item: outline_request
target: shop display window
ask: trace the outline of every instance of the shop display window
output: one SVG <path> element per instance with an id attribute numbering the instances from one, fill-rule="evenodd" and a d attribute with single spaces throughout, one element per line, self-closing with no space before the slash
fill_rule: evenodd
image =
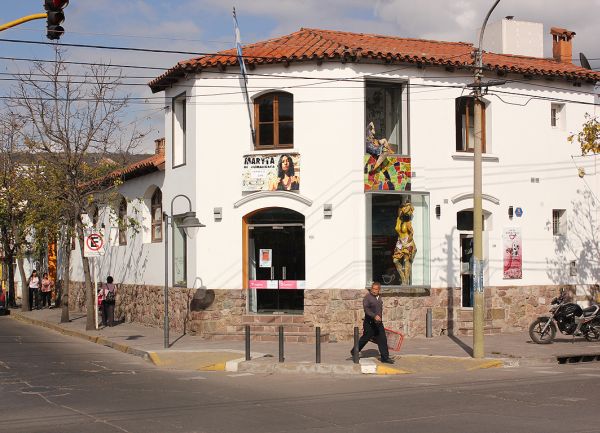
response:
<path id="1" fill-rule="evenodd" d="M 430 238 L 429 215 L 429 194 L 413 192 L 409 193 L 391 192 L 382 193 L 374 192 L 366 194 L 367 222 L 367 286 L 372 281 L 379 281 L 383 287 L 430 287 Z"/>

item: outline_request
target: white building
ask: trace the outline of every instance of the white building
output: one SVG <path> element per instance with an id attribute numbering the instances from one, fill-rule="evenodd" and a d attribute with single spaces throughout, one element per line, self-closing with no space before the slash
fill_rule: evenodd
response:
<path id="1" fill-rule="evenodd" d="M 122 213 L 142 221 L 139 234 L 122 232 L 120 246 L 116 219 L 104 221 L 113 244 L 101 262 L 100 275 L 112 274 L 121 285 L 120 309 L 127 319 L 161 325 L 165 258 L 161 211 L 176 216 L 192 210 L 204 225 L 187 238 L 181 228 L 169 233 L 169 275 L 173 325 L 211 337 L 241 334 L 242 323 L 286 323 L 291 337 L 306 338 L 317 325 L 332 339 L 348 337 L 362 318 L 361 298 L 372 280 L 381 281 L 385 294 L 385 325 L 412 335 L 424 335 L 426 308 L 433 309 L 434 332 L 469 333 L 472 327 L 470 258 L 472 242 L 473 144 L 473 102 L 468 85 L 473 82 L 473 45 L 301 28 L 295 33 L 244 47 L 249 102 L 246 98 L 234 50 L 181 62 L 150 83 L 152 89 L 165 95 L 166 148 L 164 170 L 156 161 L 148 171 L 135 171 L 122 187 Z M 594 87 L 600 74 L 571 64 L 572 32 L 553 28 L 555 60 L 518 54 L 542 53 L 542 26 L 513 21 L 489 33 L 505 41 L 485 40 L 503 53 L 484 53 L 485 81 L 506 81 L 485 92 L 483 169 L 486 332 L 523 329 L 563 285 L 578 289 L 582 301 L 598 280 L 597 201 L 596 157 L 577 157 L 581 151 L 566 138 L 581 127 L 586 113 L 595 113 Z M 375 138 L 388 140 L 392 152 L 379 166 L 365 148 L 366 124 L 373 122 Z M 412 245 L 406 219 L 398 223 L 398 209 L 408 202 L 414 205 Z M 278 183 L 276 163 L 291 159 L 297 178 L 284 176 Z M 520 31 L 530 39 L 519 44 L 509 40 Z M 273 329 L 267 327 L 254 333 L 268 340 Z M 253 143 L 248 116 L 257 134 Z M 409 270 L 411 247 L 417 247 Z M 397 242 L 407 250 L 395 250 Z M 82 275 L 78 265 L 73 275 Z"/>

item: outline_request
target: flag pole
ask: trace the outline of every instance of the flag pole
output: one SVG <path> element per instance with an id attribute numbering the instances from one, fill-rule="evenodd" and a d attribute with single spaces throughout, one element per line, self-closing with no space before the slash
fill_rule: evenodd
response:
<path id="1" fill-rule="evenodd" d="M 235 7 L 233 7 L 233 17 L 234 23 L 235 39 L 237 58 L 239 64 L 242 77 L 242 83 L 244 92 L 244 96 L 246 103 L 248 111 L 249 123 L 253 144 L 256 144 L 256 138 L 255 131 L 253 126 L 252 111 L 251 103 L 247 87 L 247 74 L 242 52 L 242 48 L 239 27 L 237 19 Z"/>

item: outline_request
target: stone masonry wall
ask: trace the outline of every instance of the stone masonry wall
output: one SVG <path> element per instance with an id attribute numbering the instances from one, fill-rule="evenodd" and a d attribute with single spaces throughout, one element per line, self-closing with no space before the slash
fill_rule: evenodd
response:
<path id="1" fill-rule="evenodd" d="M 433 288 L 419 292 L 383 293 L 385 327 L 404 333 L 407 337 L 424 336 L 426 332 L 426 309 L 432 308 L 433 335 L 468 333 L 472 326 L 472 310 L 460 306 L 460 288 Z M 170 328 L 196 334 L 224 334 L 240 331 L 243 317 L 246 313 L 246 292 L 242 290 L 216 290 L 171 288 L 169 292 Z M 519 286 L 515 287 L 489 287 L 485 289 L 485 333 L 523 331 L 539 315 L 547 314 L 551 299 L 558 295 L 559 286 Z M 324 290 L 306 290 L 303 324 L 309 326 L 320 326 L 323 333 L 328 333 L 330 341 L 351 340 L 354 326 L 362 326 L 362 299 L 366 291 L 362 289 L 350 290 L 328 289 Z M 163 326 L 163 287 L 155 286 L 119 285 L 118 290 L 115 315 L 117 319 L 159 327 Z M 71 283 L 71 304 L 73 310 L 85 311 L 82 283 Z"/>

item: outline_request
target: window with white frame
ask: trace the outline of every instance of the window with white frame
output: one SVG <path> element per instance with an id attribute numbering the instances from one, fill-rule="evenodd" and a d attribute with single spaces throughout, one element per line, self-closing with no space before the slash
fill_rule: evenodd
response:
<path id="1" fill-rule="evenodd" d="M 459 97 L 455 100 L 456 148 L 456 152 L 473 152 L 475 141 L 475 99 L 470 96 Z M 486 106 L 482 102 L 481 131 L 481 140 L 482 152 L 486 153 Z"/>
<path id="2" fill-rule="evenodd" d="M 365 114 L 366 136 L 372 135 L 378 145 L 383 142 L 388 142 L 390 154 L 409 155 L 408 130 L 408 99 L 406 95 L 407 89 L 406 83 L 394 83 L 370 81 L 366 83 L 365 108 Z M 368 142 L 366 153 L 373 153 L 374 149 L 370 150 Z"/>
<path id="3" fill-rule="evenodd" d="M 550 122 L 552 128 L 560 129 L 564 129 L 565 124 L 564 119 L 564 104 L 552 103 L 551 106 L 551 117 Z"/>
<path id="4" fill-rule="evenodd" d="M 566 235 L 567 230 L 566 211 L 565 209 L 553 209 L 552 214 L 552 228 L 554 236 L 562 236 Z"/>
<path id="5" fill-rule="evenodd" d="M 174 168 L 186 164 L 186 95 L 184 93 L 172 99 L 172 127 L 173 131 L 172 136 L 172 165 Z"/>

